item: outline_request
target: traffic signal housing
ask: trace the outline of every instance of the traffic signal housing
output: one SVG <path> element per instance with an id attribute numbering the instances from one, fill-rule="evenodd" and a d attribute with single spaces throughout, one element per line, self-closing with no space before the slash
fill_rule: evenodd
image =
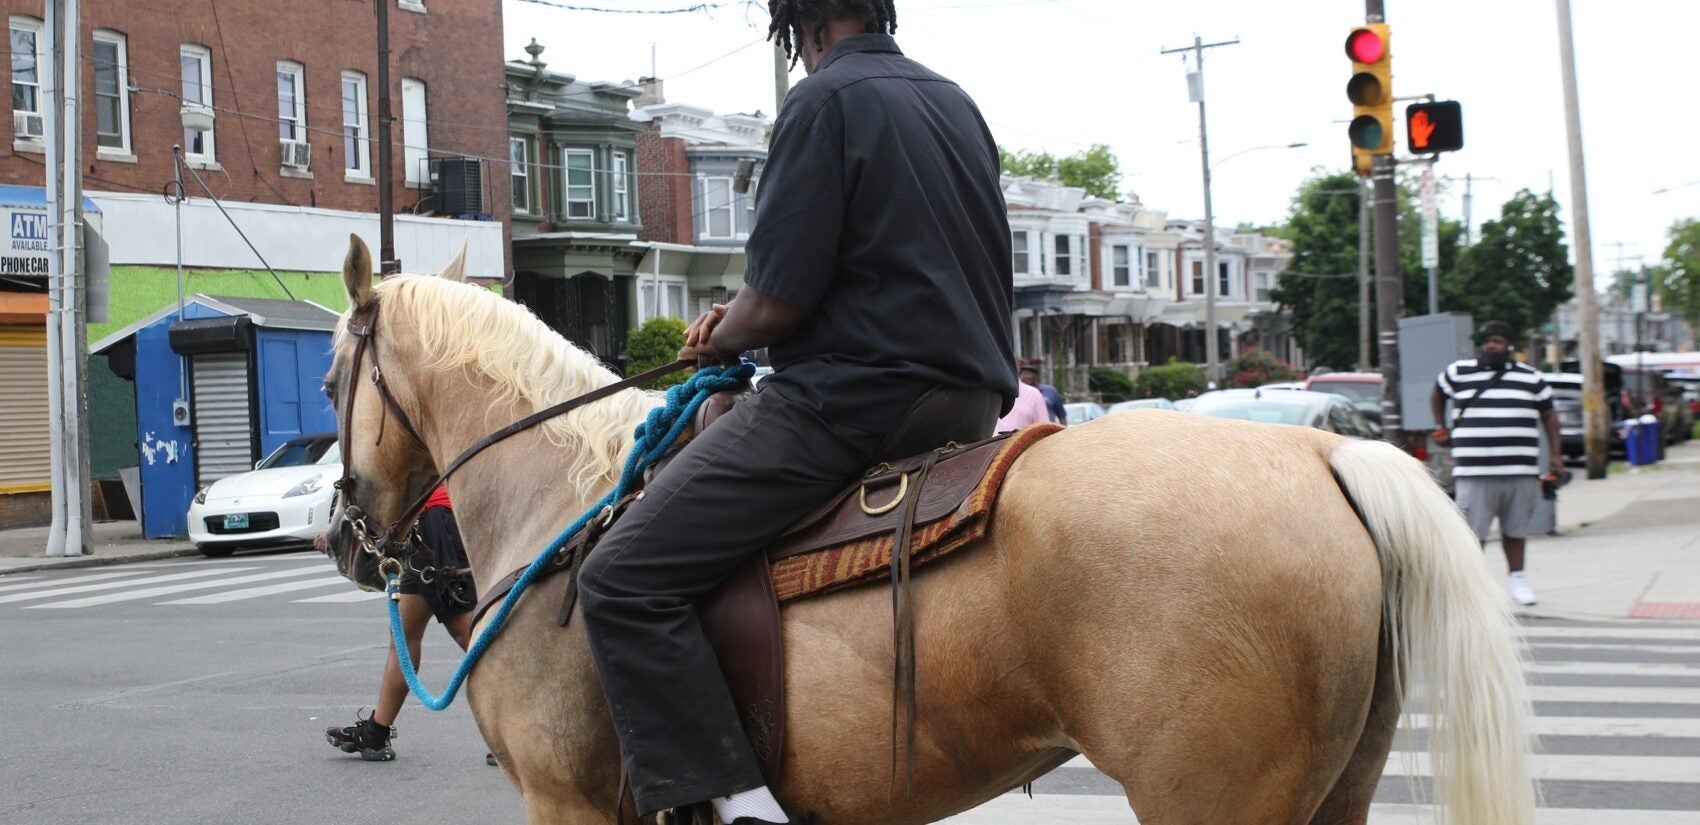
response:
<path id="1" fill-rule="evenodd" d="M 1356 169 L 1360 175 L 1368 175 L 1373 156 L 1393 154 L 1393 95 L 1391 68 L 1390 29 L 1386 24 L 1368 23 L 1354 28 L 1348 36 L 1345 47 L 1348 58 L 1352 61 L 1353 73 L 1347 85 L 1347 95 L 1354 107 L 1353 116 L 1348 129 Z"/>
<path id="2" fill-rule="evenodd" d="M 1457 151 L 1463 147 L 1463 134 L 1461 104 L 1456 101 L 1432 101 L 1410 104 L 1406 109 L 1406 129 L 1408 148 L 1412 154 L 1419 154 Z"/>

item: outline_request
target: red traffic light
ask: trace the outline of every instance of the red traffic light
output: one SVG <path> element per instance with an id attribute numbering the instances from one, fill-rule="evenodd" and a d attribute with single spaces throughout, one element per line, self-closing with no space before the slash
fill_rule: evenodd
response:
<path id="1" fill-rule="evenodd" d="M 1381 61 L 1386 53 L 1386 43 L 1377 32 L 1367 28 L 1362 28 L 1351 31 L 1346 42 L 1346 53 L 1349 58 L 1359 63 L 1372 64 Z"/>

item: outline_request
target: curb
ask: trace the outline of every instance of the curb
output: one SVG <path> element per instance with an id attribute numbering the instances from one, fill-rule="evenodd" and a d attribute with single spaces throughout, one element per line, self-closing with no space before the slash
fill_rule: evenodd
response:
<path id="1" fill-rule="evenodd" d="M 144 561 L 160 560 L 201 554 L 197 548 L 191 547 L 176 548 L 113 556 L 106 556 L 93 554 L 63 561 L 47 561 L 0 569 L 0 578 L 11 574 L 49 570 L 94 567 Z"/>

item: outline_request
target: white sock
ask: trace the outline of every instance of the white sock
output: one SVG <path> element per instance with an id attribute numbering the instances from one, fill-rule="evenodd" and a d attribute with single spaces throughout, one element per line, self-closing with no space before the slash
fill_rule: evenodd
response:
<path id="1" fill-rule="evenodd" d="M 760 821 L 781 824 L 789 822 L 789 818 L 766 785 L 754 789 L 738 792 L 726 797 L 720 797 L 710 800 L 717 815 L 723 823 L 731 823 L 741 817 L 750 817 Z"/>

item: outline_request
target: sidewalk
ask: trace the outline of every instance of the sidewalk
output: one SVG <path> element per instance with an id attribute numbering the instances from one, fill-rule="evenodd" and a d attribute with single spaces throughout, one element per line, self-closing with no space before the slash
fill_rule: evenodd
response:
<path id="1" fill-rule="evenodd" d="M 46 526 L 0 530 L 0 575 L 48 569 L 75 568 L 194 555 L 199 552 L 188 541 L 151 541 L 142 537 L 140 525 L 135 521 L 118 521 L 93 524 L 92 554 L 78 556 L 51 558 L 45 555 L 48 530 Z"/>
<path id="2" fill-rule="evenodd" d="M 1584 619 L 1700 619 L 1700 439 L 1669 448 L 1666 461 L 1647 468 L 1624 469 L 1618 464 L 1606 479 L 1590 481 L 1576 468 L 1577 479 L 1560 491 L 1557 507 L 1558 536 L 1530 536 L 1526 562 L 1530 582 L 1540 599 L 1539 605 L 1518 610 L 1528 615 Z M 1488 548 L 1490 569 L 1503 576 L 1506 563 L 1496 540 Z"/>

